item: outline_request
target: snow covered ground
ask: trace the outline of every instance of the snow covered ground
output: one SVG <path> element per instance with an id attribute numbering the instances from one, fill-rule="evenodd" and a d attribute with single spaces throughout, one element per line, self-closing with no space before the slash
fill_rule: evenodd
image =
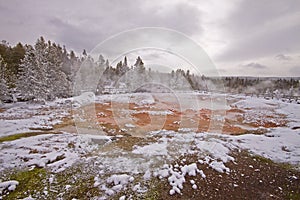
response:
<path id="1" fill-rule="evenodd" d="M 267 133 L 262 135 L 257 135 L 247 134 L 235 137 L 228 138 L 228 140 L 237 146 L 242 149 L 246 149 L 256 154 L 270 159 L 276 162 L 286 162 L 294 164 L 300 167 L 300 128 L 299 130 L 300 122 L 300 104 L 288 103 L 283 102 L 278 100 L 268 100 L 248 97 L 234 104 L 238 107 L 250 109 L 252 113 L 252 119 L 259 119 L 265 117 L 268 115 L 275 115 L 271 113 L 263 115 L 261 113 L 261 108 L 275 108 L 275 112 L 285 115 L 285 120 L 288 122 L 285 127 L 278 127 L 269 129 Z M 253 110 L 259 110 L 259 112 L 254 113 Z"/>
<path id="2" fill-rule="evenodd" d="M 182 188 L 187 187 L 197 190 L 198 186 L 192 178 L 188 185 L 186 177 L 194 177 L 200 175 L 204 182 L 206 175 L 203 171 L 205 165 L 221 174 L 228 174 L 232 172 L 227 163 L 234 163 L 236 159 L 232 155 L 233 151 L 247 150 L 251 153 L 270 159 L 276 162 L 290 163 L 296 167 L 300 168 L 300 105 L 295 103 L 286 103 L 279 100 L 267 100 L 259 98 L 240 96 L 227 96 L 214 94 L 213 99 L 217 101 L 213 109 L 228 110 L 232 108 L 244 111 L 238 114 L 243 116 L 243 123 L 252 124 L 258 122 L 258 127 L 249 127 L 247 134 L 236 135 L 208 132 L 196 132 L 195 129 L 183 128 L 176 130 L 156 130 L 145 133 L 143 138 L 135 139 L 126 135 L 102 136 L 83 134 L 78 135 L 65 132 L 57 134 L 44 134 L 0 143 L 0 170 L 29 168 L 40 167 L 48 169 L 54 174 L 66 170 L 80 162 L 87 163 L 95 169 L 94 185 L 101 193 L 100 199 L 106 199 L 129 188 L 137 193 L 145 193 L 149 189 L 142 183 L 153 178 L 169 182 L 169 195 L 181 194 Z M 44 105 L 32 105 L 24 103 L 19 103 L 4 107 L 4 111 L 0 115 L 0 137 L 30 131 L 34 128 L 53 127 L 54 124 L 60 123 L 60 119 L 70 114 L 66 111 L 69 105 L 64 99 Z M 205 108 L 212 110 L 211 104 L 207 103 L 208 94 L 190 93 L 175 97 L 165 94 L 122 94 L 118 95 L 88 96 L 88 101 L 76 100 L 76 109 L 93 101 L 102 104 L 113 101 L 120 103 L 133 103 L 140 107 L 154 106 L 158 99 L 172 103 L 176 100 L 180 102 L 181 110 L 197 110 Z M 3 180 L 0 186 L 11 191 L 19 186 L 17 182 L 4 182 L 9 180 Z M 167 109 L 163 113 L 148 110 L 148 115 L 172 115 L 172 111 Z M 267 132 L 263 134 L 251 134 L 251 131 L 259 128 L 264 128 Z M 198 157 L 195 162 L 190 162 L 185 159 L 186 154 Z M 134 129 L 137 125 L 133 123 L 126 123 L 127 130 Z M 192 102 L 198 102 L 199 98 L 206 102 L 196 107 Z M 271 127 L 262 127 L 270 121 L 276 125 Z M 119 199 L 126 199 L 131 196 L 122 195 Z M 224 104 L 224 99 L 231 104 Z M 281 120 L 286 122 L 282 127 Z"/>
<path id="3" fill-rule="evenodd" d="M 81 159 L 89 152 L 93 151 L 97 147 L 91 144 L 89 139 L 86 136 L 85 138 L 74 135 L 67 133 L 63 133 L 61 134 L 46 134 L 29 137 L 16 140 L 9 142 L 4 142 L 0 144 L 1 152 L 0 166 L 0 170 L 3 170 L 7 168 L 19 168 L 21 169 L 27 167 L 49 167 L 52 171 L 57 172 L 62 171 Z"/>
<path id="4" fill-rule="evenodd" d="M 71 101 L 67 99 L 63 100 L 59 100 L 52 102 L 48 102 L 44 105 L 36 104 L 31 104 L 24 102 L 0 105 L 1 108 L 5 110 L 4 112 L 0 112 L 0 126 L 1 128 L 0 137 L 14 134 L 18 133 L 31 132 L 39 129 L 46 130 L 52 130 L 54 125 L 61 123 L 62 118 L 66 117 L 66 116 L 70 115 L 69 110 L 70 112 L 70 104 L 65 103 Z"/>

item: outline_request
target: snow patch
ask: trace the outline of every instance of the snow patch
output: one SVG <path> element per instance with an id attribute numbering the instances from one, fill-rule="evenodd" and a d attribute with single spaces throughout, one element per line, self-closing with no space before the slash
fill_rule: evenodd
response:
<path id="1" fill-rule="evenodd" d="M 166 178 L 168 179 L 169 184 L 172 188 L 168 191 L 170 195 L 174 195 L 176 193 L 181 194 L 181 190 L 183 189 L 184 184 L 186 181 L 185 177 L 188 176 L 196 176 L 198 172 L 202 177 L 206 177 L 205 176 L 202 170 L 199 170 L 196 163 L 191 163 L 191 164 L 180 167 L 179 165 L 170 166 L 166 164 L 160 169 L 153 173 L 155 174 L 153 175 L 161 179 Z M 192 184 L 192 188 L 198 187 L 195 185 L 195 181 L 191 180 L 190 183 Z"/>
<path id="2" fill-rule="evenodd" d="M 167 141 L 163 141 L 162 143 L 155 143 L 140 147 L 139 146 L 135 146 L 135 148 L 132 152 L 135 154 L 142 154 L 147 156 L 164 155 L 168 155 L 167 145 Z"/>
<path id="3" fill-rule="evenodd" d="M 89 141 L 77 135 L 73 135 L 68 133 L 61 134 L 49 134 L 39 135 L 7 142 L 0 143 L 0 158 L 1 156 L 0 169 L 2 170 L 6 168 L 20 168 L 33 166 L 42 167 L 47 167 L 51 168 L 55 172 L 59 172 L 64 170 L 79 160 L 83 157 L 89 152 L 96 150 L 97 146 L 89 143 Z"/>
<path id="4" fill-rule="evenodd" d="M 225 173 L 223 172 L 229 173 L 230 171 L 230 169 L 224 165 L 224 163 L 220 161 L 213 161 L 209 164 L 209 168 L 210 167 L 220 173 Z"/>
<path id="5" fill-rule="evenodd" d="M 18 181 L 14 180 L 9 180 L 11 181 L 0 182 L 0 194 L 3 194 L 4 190 L 13 191 L 17 188 L 16 187 L 19 183 Z"/>
<path id="6" fill-rule="evenodd" d="M 84 93 L 79 96 L 73 97 L 72 100 L 72 106 L 76 108 L 90 104 L 95 102 L 95 94 L 92 92 L 86 92 Z"/>
<path id="7" fill-rule="evenodd" d="M 113 174 L 115 175 L 111 175 L 106 181 L 106 183 L 110 186 L 109 188 L 106 184 L 102 184 L 100 187 L 101 190 L 105 192 L 106 195 L 111 196 L 119 192 L 123 189 L 127 189 L 126 188 L 128 184 L 133 182 L 134 181 L 134 177 L 126 174 Z M 94 185 L 96 188 L 99 184 L 99 178 L 97 177 L 96 176 Z"/>
<path id="8" fill-rule="evenodd" d="M 125 127 L 128 128 L 135 128 L 135 125 L 131 124 L 125 124 Z"/>
<path id="9" fill-rule="evenodd" d="M 300 136 L 299 132 L 296 130 L 292 130 L 286 127 L 279 127 L 270 130 L 270 133 L 263 135 L 257 135 L 249 134 L 232 137 L 231 138 L 233 144 L 242 149 L 246 149 L 253 153 L 272 160 L 276 162 L 286 162 L 297 165 L 300 164 L 299 158 L 300 156 L 300 150 L 299 146 Z"/>

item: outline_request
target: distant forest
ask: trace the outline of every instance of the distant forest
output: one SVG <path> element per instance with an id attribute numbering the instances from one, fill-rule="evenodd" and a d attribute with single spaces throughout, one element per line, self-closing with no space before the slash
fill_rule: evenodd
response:
<path id="1" fill-rule="evenodd" d="M 196 75 L 181 69 L 174 70 L 169 73 L 164 73 L 156 71 L 152 71 L 151 68 L 146 69 L 142 58 L 138 57 L 133 65 L 128 64 L 126 57 L 115 66 L 111 66 L 109 62 L 101 54 L 96 61 L 84 50 L 81 55 L 77 55 L 72 51 L 67 50 L 65 46 L 62 46 L 51 41 L 47 41 L 41 36 L 33 46 L 19 43 L 14 46 L 9 45 L 5 40 L 0 45 L 0 101 L 4 102 L 36 100 L 53 100 L 57 98 L 71 97 L 86 91 L 92 91 L 97 94 L 110 93 L 145 92 L 167 92 L 172 90 L 185 91 L 189 90 L 204 91 L 212 91 L 262 96 L 274 98 L 287 97 L 300 97 L 300 92 L 299 90 L 300 82 L 300 77 L 286 78 L 233 77 L 208 77 L 204 75 Z"/>

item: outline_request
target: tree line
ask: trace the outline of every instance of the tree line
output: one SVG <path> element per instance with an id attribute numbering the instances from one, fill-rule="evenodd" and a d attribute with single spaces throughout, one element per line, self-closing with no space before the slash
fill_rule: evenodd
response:
<path id="1" fill-rule="evenodd" d="M 183 90 L 214 91 L 232 93 L 241 93 L 261 95 L 288 95 L 299 96 L 299 78 L 272 78 L 238 77 L 209 77 L 202 75 L 196 75 L 187 70 L 178 69 L 173 70 L 169 73 L 164 73 L 157 71 L 153 71 L 150 67 L 146 68 L 143 59 L 138 57 L 133 65 L 129 64 L 126 57 L 113 67 L 101 54 L 96 61 L 84 50 L 81 55 L 76 55 L 74 51 L 68 51 L 65 47 L 40 37 L 34 45 L 23 44 L 19 43 L 12 47 L 4 40 L 0 45 L 0 100 L 4 101 L 19 100 L 27 101 L 30 100 L 50 100 L 78 95 L 83 92 L 88 91 L 92 91 L 98 94 L 104 93 L 109 88 L 115 89 L 112 92 L 167 92 L 173 90 Z"/>

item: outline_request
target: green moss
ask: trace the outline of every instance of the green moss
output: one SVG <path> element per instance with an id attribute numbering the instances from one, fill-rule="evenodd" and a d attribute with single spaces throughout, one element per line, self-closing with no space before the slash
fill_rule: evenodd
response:
<path id="1" fill-rule="evenodd" d="M 149 200 L 153 200 L 160 199 L 162 191 L 166 189 L 165 186 L 166 185 L 168 185 L 165 180 L 159 180 L 156 178 L 152 178 L 149 183 L 148 191 L 144 194 L 144 199 Z"/>
<path id="2" fill-rule="evenodd" d="M 65 188 L 65 185 L 71 185 L 70 189 L 63 194 L 64 199 L 74 199 L 72 198 L 79 199 L 91 199 L 92 197 L 99 196 L 99 189 L 94 187 L 93 185 L 94 183 L 94 176 L 91 176 L 87 177 L 81 177 L 77 179 L 72 183 L 62 182 L 61 182 L 57 184 Z"/>
<path id="3" fill-rule="evenodd" d="M 258 161 L 265 163 L 271 164 L 275 164 L 272 160 L 258 155 L 253 155 L 251 156 L 250 154 L 250 156 Z"/>
<path id="4" fill-rule="evenodd" d="M 22 133 L 6 136 L 0 138 L 0 143 L 7 141 L 11 141 L 16 140 L 22 138 L 34 136 L 44 134 L 57 134 L 57 132 L 45 131 L 41 132 L 30 132 Z"/>
<path id="5" fill-rule="evenodd" d="M 19 185 L 17 186 L 16 190 L 7 195 L 5 199 L 15 199 L 24 198 L 34 194 L 40 193 L 41 194 L 43 190 L 46 185 L 46 180 L 47 172 L 45 169 L 41 168 L 36 168 L 30 171 L 20 171 L 15 173 L 11 175 L 10 180 L 15 180 L 19 181 Z"/>
<path id="6" fill-rule="evenodd" d="M 300 198 L 300 193 L 291 193 L 293 192 L 289 193 L 286 199 L 293 200 L 299 200 Z"/>
<path id="7" fill-rule="evenodd" d="M 62 194 L 61 198 L 65 199 L 74 199 L 72 198 L 81 199 L 91 199 L 91 198 L 96 196 L 100 196 L 100 192 L 99 189 L 94 187 L 94 180 L 95 174 L 87 168 L 87 166 L 78 164 L 80 165 L 71 167 L 62 172 L 56 174 L 55 177 L 55 182 L 56 183 L 52 184 L 51 189 L 55 190 Z M 70 185 L 71 187 L 67 190 L 65 190 L 65 185 Z M 56 198 L 54 195 L 52 199 Z"/>
<path id="8" fill-rule="evenodd" d="M 161 194 L 164 189 L 165 191 L 165 185 L 168 185 L 165 180 L 159 180 L 158 178 L 154 177 L 147 181 L 145 181 L 141 173 L 140 175 L 136 175 L 134 181 L 128 185 L 127 184 L 127 189 L 123 190 L 111 197 L 110 198 L 110 199 L 115 200 L 119 200 L 119 198 L 125 195 L 127 200 L 130 196 L 130 199 L 137 200 L 143 199 L 144 200 L 154 200 L 161 199 Z M 133 186 L 138 184 L 142 187 L 148 188 L 146 189 L 148 190 L 144 193 L 139 193 L 135 191 L 132 190 Z"/>
<path id="9" fill-rule="evenodd" d="M 78 165 L 69 168 L 59 173 L 51 175 L 51 172 L 43 168 L 36 168 L 30 171 L 20 171 L 10 172 L 10 174 L 5 176 L 5 180 L 15 180 L 19 181 L 19 185 L 17 186 L 16 190 L 2 197 L 9 200 L 23 198 L 31 196 L 36 199 L 55 199 L 59 198 L 66 199 L 74 199 L 72 198 L 87 200 L 97 196 L 101 196 L 101 191 L 99 191 L 99 188 L 94 187 L 94 179 L 95 175 L 90 171 L 86 170 L 85 171 L 86 167 Z M 49 179 L 52 175 L 54 181 L 50 184 Z M 67 190 L 65 185 L 70 185 L 71 187 Z"/>
<path id="10" fill-rule="evenodd" d="M 270 159 L 257 155 L 253 155 L 251 156 L 257 160 L 257 161 L 270 164 L 276 166 L 278 166 L 284 169 L 289 170 L 294 170 L 295 168 L 296 167 L 288 163 L 276 163 L 274 162 Z"/>

